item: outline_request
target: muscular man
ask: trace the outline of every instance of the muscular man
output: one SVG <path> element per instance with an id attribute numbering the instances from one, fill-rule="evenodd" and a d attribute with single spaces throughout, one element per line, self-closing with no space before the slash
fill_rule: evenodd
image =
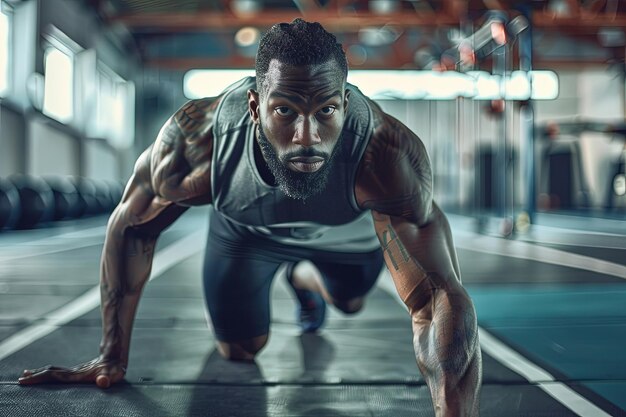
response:
<path id="1" fill-rule="evenodd" d="M 299 318 L 303 331 L 314 331 L 323 324 L 325 302 L 349 314 L 359 310 L 384 261 L 411 316 L 417 363 L 428 384 L 437 416 L 477 416 L 482 367 L 474 306 L 460 282 L 459 268 L 446 217 L 432 200 L 431 167 L 422 141 L 411 131 L 346 82 L 347 62 L 340 44 L 318 24 L 298 20 L 273 26 L 260 42 L 256 63 L 256 78 L 245 78 L 217 97 L 188 102 L 167 121 L 155 141 L 139 158 L 122 200 L 109 220 L 101 267 L 101 300 L 103 332 L 99 358 L 73 368 L 48 367 L 24 372 L 21 385 L 53 381 L 92 382 L 103 388 L 123 379 L 128 362 L 132 324 L 142 289 L 149 277 L 156 238 L 191 205 L 211 204 L 210 227 L 204 270 L 205 295 L 220 354 L 229 359 L 250 361 L 267 342 L 269 330 L 269 288 L 280 264 L 300 303 Z"/>

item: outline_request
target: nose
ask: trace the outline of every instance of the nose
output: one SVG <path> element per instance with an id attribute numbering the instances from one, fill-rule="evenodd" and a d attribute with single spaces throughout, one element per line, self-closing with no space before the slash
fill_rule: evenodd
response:
<path id="1" fill-rule="evenodd" d="M 300 116 L 297 122 L 296 130 L 292 142 L 295 144 L 300 145 L 306 147 L 310 147 L 315 145 L 321 143 L 321 139 L 319 135 L 318 129 L 318 125 L 317 120 L 313 117 Z"/>

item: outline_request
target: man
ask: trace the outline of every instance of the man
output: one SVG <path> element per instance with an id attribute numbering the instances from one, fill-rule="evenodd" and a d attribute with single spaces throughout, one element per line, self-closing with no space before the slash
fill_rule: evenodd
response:
<path id="1" fill-rule="evenodd" d="M 20 384 L 48 382 L 94 382 L 103 389 L 123 378 L 128 364 L 130 333 L 141 291 L 149 276 L 155 243 L 160 232 L 178 218 L 190 205 L 211 204 L 210 228 L 204 267 L 205 293 L 219 352 L 227 359 L 251 360 L 267 342 L 269 331 L 269 287 L 277 268 L 286 262 L 285 274 L 300 303 L 299 318 L 303 331 L 316 331 L 323 323 L 326 302 L 349 314 L 359 310 L 384 261 L 411 315 L 417 363 L 428 384 L 438 416 L 477 415 L 482 363 L 473 304 L 460 283 L 460 274 L 447 219 L 432 200 L 431 170 L 424 146 L 417 136 L 346 82 L 347 63 L 340 44 L 318 24 L 298 20 L 273 26 L 260 42 L 256 63 L 256 78 L 245 79 L 228 88 L 221 96 L 188 102 L 167 121 L 154 144 L 140 156 L 121 202 L 109 220 L 101 267 L 103 335 L 99 358 L 71 369 L 50 367 L 24 372 Z"/>

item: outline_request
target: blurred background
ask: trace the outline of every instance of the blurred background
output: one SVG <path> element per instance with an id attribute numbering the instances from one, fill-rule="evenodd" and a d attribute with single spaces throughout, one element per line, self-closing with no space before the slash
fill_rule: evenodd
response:
<path id="1" fill-rule="evenodd" d="M 503 235 L 527 230 L 529 224 L 550 221 L 550 214 L 619 218 L 626 214 L 625 148 L 625 98 L 626 2 L 615 0 L 409 0 L 179 0 L 1 0 L 0 21 L 0 229 L 39 227 L 54 221 L 110 211 L 119 199 L 137 157 L 154 139 L 165 120 L 188 99 L 216 95 L 240 77 L 253 73 L 254 57 L 261 34 L 274 23 L 299 17 L 321 22 L 345 47 L 351 71 L 348 79 L 411 128 L 426 144 L 432 161 L 437 199 L 448 212 L 471 215 L 481 230 L 491 227 Z"/>
<path id="2" fill-rule="evenodd" d="M 301 335 L 294 314 L 296 306 L 285 279 L 276 279 L 272 289 L 272 339 L 256 363 L 234 364 L 219 360 L 207 322 L 200 280 L 208 216 L 206 208 L 191 209 L 159 238 L 150 283 L 137 312 L 127 384 L 112 395 L 75 387 L 27 389 L 16 384 L 23 370 L 48 363 L 66 366 L 93 359 L 101 334 L 98 268 L 108 215 L 119 201 L 137 156 L 153 142 L 166 119 L 189 99 L 216 95 L 237 79 L 252 74 L 259 37 L 273 24 L 299 17 L 320 22 L 343 43 L 350 65 L 349 80 L 415 132 L 425 143 L 432 163 L 436 198 L 450 218 L 464 285 L 476 305 L 484 367 L 481 414 L 485 416 L 626 416 L 626 286 L 626 107 L 626 0 L 0 0 L 0 415 L 84 415 L 87 408 L 99 415 L 377 416 L 434 415 L 430 395 L 418 372 L 410 339 L 410 321 L 385 268 L 359 319 L 347 318 L 330 308 L 327 326 L 321 334 Z"/>

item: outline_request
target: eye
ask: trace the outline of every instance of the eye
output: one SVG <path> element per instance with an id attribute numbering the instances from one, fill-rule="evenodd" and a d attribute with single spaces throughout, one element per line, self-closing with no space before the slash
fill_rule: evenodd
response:
<path id="1" fill-rule="evenodd" d="M 276 107 L 274 110 L 279 116 L 286 117 L 291 115 L 294 113 L 293 110 L 286 106 L 279 106 L 280 107 Z"/>
<path id="2" fill-rule="evenodd" d="M 318 113 L 319 113 L 323 116 L 331 116 L 336 111 L 336 107 L 334 106 L 326 106 L 322 108 L 321 108 Z"/>

